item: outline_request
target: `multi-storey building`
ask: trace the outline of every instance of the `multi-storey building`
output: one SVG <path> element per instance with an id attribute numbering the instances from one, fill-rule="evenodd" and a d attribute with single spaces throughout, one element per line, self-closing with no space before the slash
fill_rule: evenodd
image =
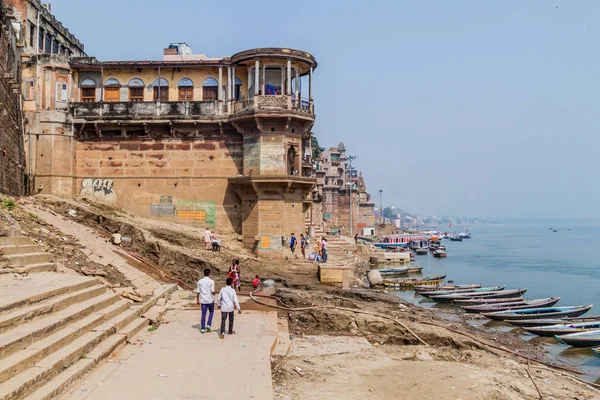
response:
<path id="1" fill-rule="evenodd" d="M 39 54 L 35 56 L 36 65 L 27 64 L 26 76 L 40 78 L 33 94 L 26 102 L 30 114 L 45 115 L 31 132 L 35 137 L 31 151 L 33 176 L 37 191 L 65 196 L 92 196 L 111 202 L 140 215 L 241 234 L 244 243 L 264 255 L 281 254 L 283 237 L 303 230 L 305 214 L 311 206 L 310 192 L 315 184 L 314 178 L 303 173 L 303 162 L 310 162 L 310 133 L 315 117 L 312 96 L 312 73 L 317 64 L 312 55 L 303 51 L 280 48 L 253 49 L 219 59 L 193 54 L 186 44 L 175 44 L 166 49 L 162 61 L 100 61 L 91 57 L 69 57 L 58 54 Z M 302 91 L 302 80 L 308 83 L 308 93 Z"/>
<path id="2" fill-rule="evenodd" d="M 40 53 L 53 54 L 59 54 L 69 56 L 85 56 L 84 47 L 82 43 L 66 28 L 56 18 L 51 12 L 51 8 L 50 4 L 43 4 L 38 0 L 4 0 L 5 4 L 12 8 L 15 18 L 13 22 L 13 27 L 19 40 L 23 46 L 23 56 L 26 58 Z"/>
<path id="3" fill-rule="evenodd" d="M 0 115 L 0 193 L 21 196 L 24 192 L 24 175 L 26 164 L 22 131 L 23 127 L 22 108 L 20 88 L 21 84 L 21 68 L 20 55 L 22 47 L 22 43 L 14 28 L 16 20 L 11 8 L 7 8 L 5 3 L 0 0 L 0 107 L 2 111 Z"/>

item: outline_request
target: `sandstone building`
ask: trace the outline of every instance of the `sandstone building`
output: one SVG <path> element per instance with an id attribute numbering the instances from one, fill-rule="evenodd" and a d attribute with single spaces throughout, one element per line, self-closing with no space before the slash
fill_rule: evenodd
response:
<path id="1" fill-rule="evenodd" d="M 206 226 L 219 232 L 238 232 L 245 244 L 263 255 L 280 255 L 285 237 L 291 232 L 301 232 L 304 228 L 304 217 L 312 204 L 310 194 L 316 180 L 302 166 L 310 163 L 310 131 L 315 119 L 312 91 L 312 75 L 317 63 L 312 55 L 303 51 L 280 48 L 252 49 L 219 59 L 193 54 L 186 44 L 175 44 L 164 50 L 162 61 L 102 61 L 83 55 L 83 47 L 74 39 L 65 45 L 66 53 L 44 53 L 32 46 L 30 57 L 24 57 L 24 79 L 33 81 L 30 95 L 25 97 L 25 109 L 30 122 L 32 187 L 35 191 L 63 196 L 93 196 L 116 204 L 136 214 L 202 227 Z"/>
<path id="2" fill-rule="evenodd" d="M 21 84 L 21 68 L 20 55 L 23 44 L 16 28 L 18 24 L 12 9 L 6 6 L 5 2 L 0 1 L 0 132 L 0 193 L 21 196 L 24 192 L 24 177 L 26 166 L 23 138 L 23 129 L 22 106 L 20 90 Z"/>

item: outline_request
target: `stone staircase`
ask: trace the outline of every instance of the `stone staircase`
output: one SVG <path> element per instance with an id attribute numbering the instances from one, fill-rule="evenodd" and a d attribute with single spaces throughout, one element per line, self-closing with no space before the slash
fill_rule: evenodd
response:
<path id="1" fill-rule="evenodd" d="M 10 261 L 8 267 L 0 268 L 0 274 L 15 273 L 35 273 L 47 271 L 56 271 L 56 264 L 52 262 L 52 257 L 50 253 L 44 252 L 41 246 L 33 244 L 31 239 L 26 237 L 0 237 L 0 255 Z"/>
<path id="2" fill-rule="evenodd" d="M 329 255 L 340 255 L 347 254 L 347 252 L 352 245 L 350 241 L 341 236 L 337 236 L 329 235 L 325 232 L 319 227 L 312 225 L 305 221 L 306 231 L 308 231 L 310 226 L 313 226 L 315 234 L 312 243 L 317 238 L 326 237 L 328 244 L 328 249 Z"/>
<path id="3" fill-rule="evenodd" d="M 143 316 L 150 313 L 159 298 L 167 296 L 177 289 L 176 285 L 161 285 L 145 302 L 135 304 L 110 291 L 97 279 L 68 274 L 55 273 L 56 266 L 51 261 L 50 254 L 43 252 L 41 247 L 32 245 L 29 238 L 0 238 L 0 247 L 10 262 L 0 276 L 0 400 L 15 400 L 19 399 L 48 400 L 54 398 L 73 382 L 88 372 L 99 362 L 121 347 L 150 322 Z M 16 275 L 8 273 L 22 271 L 27 275 Z"/>

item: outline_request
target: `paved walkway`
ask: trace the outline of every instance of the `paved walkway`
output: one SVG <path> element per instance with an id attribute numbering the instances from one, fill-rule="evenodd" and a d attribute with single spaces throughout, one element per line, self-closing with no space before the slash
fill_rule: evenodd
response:
<path id="1" fill-rule="evenodd" d="M 270 353 L 277 334 L 277 317 L 275 312 L 243 311 L 242 315 L 236 314 L 234 328 L 237 333 L 221 340 L 216 332 L 201 334 L 197 327 L 200 312 L 179 309 L 168 312 L 164 318 L 169 322 L 161 325 L 155 332 L 144 332 L 137 337 L 142 343 L 128 346 L 99 367 L 81 382 L 70 388 L 60 399 L 65 400 L 104 400 L 108 399 L 149 400 L 249 399 L 268 400 L 273 399 L 270 357 Z M 216 308 L 213 328 L 220 325 L 220 313 Z"/>
<path id="2" fill-rule="evenodd" d="M 47 223 L 53 225 L 64 233 L 73 236 L 85 247 L 82 251 L 93 261 L 104 266 L 111 265 L 124 275 L 132 284 L 141 296 L 153 294 L 154 290 L 159 287 L 161 283 L 128 263 L 128 260 L 117 253 L 117 249 L 91 229 L 84 226 L 76 222 L 50 212 L 41 208 L 27 205 L 23 208 L 31 213 L 35 214 Z"/>

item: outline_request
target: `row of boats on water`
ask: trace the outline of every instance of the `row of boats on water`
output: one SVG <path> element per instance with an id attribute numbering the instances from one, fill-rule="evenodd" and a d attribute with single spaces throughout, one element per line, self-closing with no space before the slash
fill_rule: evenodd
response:
<path id="1" fill-rule="evenodd" d="M 555 337 L 560 342 L 569 345 L 579 347 L 594 347 L 594 353 L 600 357 L 600 316 L 579 318 L 591 309 L 593 305 L 567 306 L 554 306 L 560 301 L 560 297 L 554 297 L 528 300 L 523 297 L 528 288 L 508 289 L 503 286 L 484 287 L 480 284 L 470 284 L 468 285 L 422 286 L 414 286 L 415 291 L 424 297 L 437 302 L 452 303 L 463 308 L 465 312 L 476 313 L 493 320 L 504 321 L 521 328 L 532 334 Z"/>

